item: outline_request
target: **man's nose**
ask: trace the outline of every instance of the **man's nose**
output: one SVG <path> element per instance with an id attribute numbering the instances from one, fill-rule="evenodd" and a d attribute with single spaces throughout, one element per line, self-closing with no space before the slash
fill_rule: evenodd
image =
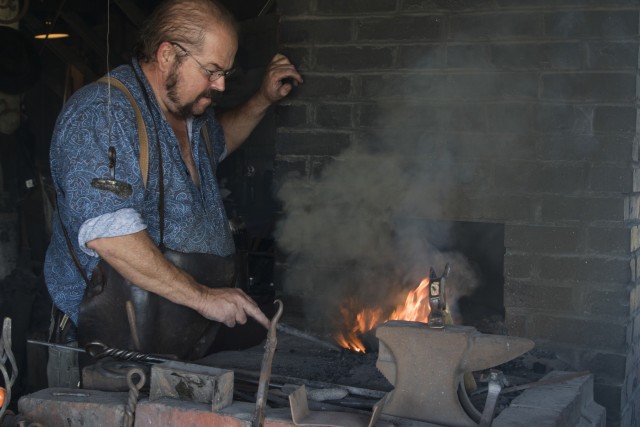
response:
<path id="1" fill-rule="evenodd" d="M 211 81 L 210 88 L 221 92 L 225 90 L 226 83 L 225 78 L 226 77 L 222 76 L 212 82 Z"/>

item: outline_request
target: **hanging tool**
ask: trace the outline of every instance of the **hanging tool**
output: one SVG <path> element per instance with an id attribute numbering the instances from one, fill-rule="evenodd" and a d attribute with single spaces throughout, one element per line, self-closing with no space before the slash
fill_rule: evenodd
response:
<path id="1" fill-rule="evenodd" d="M 91 186 L 98 189 L 112 192 L 121 197 L 129 197 L 133 192 L 131 184 L 125 182 L 116 180 L 115 177 L 116 155 L 116 151 L 114 147 L 110 145 L 108 151 L 110 178 L 94 178 L 91 182 Z"/>
<path id="2" fill-rule="evenodd" d="M 265 408 L 267 398 L 269 382 L 271 371 L 273 358 L 277 344 L 277 338 L 276 334 L 277 328 L 277 324 L 283 312 L 283 305 L 281 300 L 277 300 L 273 301 L 279 305 L 276 313 L 271 320 L 266 342 L 265 347 L 265 351 L 262 362 L 259 380 L 258 389 L 256 396 L 256 407 L 251 425 L 253 427 L 260 427 L 264 426 Z"/>

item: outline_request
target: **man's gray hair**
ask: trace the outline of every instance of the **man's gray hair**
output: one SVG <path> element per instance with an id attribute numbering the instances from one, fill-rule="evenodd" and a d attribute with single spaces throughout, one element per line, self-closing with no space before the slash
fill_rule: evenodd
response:
<path id="1" fill-rule="evenodd" d="M 235 19 L 229 10 L 216 0 L 165 0 L 155 9 L 138 33 L 138 39 L 133 53 L 141 62 L 151 62 L 155 61 L 156 52 L 162 43 L 168 41 L 175 41 L 191 45 L 198 50 L 202 48 L 205 34 L 219 27 L 225 27 L 237 35 L 238 27 Z"/>

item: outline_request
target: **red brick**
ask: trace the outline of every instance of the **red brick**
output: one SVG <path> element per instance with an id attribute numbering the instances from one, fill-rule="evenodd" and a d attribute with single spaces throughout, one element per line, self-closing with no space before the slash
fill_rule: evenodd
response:
<path id="1" fill-rule="evenodd" d="M 152 402 L 146 401 L 140 401 L 136 409 L 135 427 L 161 426 L 200 427 L 250 427 L 255 405 L 251 403 L 236 402 L 220 411 L 212 412 L 209 404 L 187 402 L 169 398 L 161 398 Z M 291 420 L 289 408 L 267 410 L 264 427 L 293 427 L 294 425 Z"/>
<path id="2" fill-rule="evenodd" d="M 48 388 L 29 395 L 24 396 L 18 401 L 19 412 L 32 422 L 36 422 L 48 427 L 87 426 L 124 426 L 124 416 L 128 393 L 124 392 L 106 392 L 94 390 L 59 388 Z"/>

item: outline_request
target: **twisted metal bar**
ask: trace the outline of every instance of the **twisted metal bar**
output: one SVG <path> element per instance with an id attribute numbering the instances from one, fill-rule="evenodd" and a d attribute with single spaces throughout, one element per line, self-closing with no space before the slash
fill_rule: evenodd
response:
<path id="1" fill-rule="evenodd" d="M 125 427 L 133 427 L 134 421 L 135 411 L 139 397 L 139 393 L 146 381 L 146 376 L 142 369 L 138 368 L 133 368 L 127 372 L 127 381 L 129 388 L 129 392 L 127 405 L 125 409 Z M 136 383 L 133 382 L 133 376 L 139 376 L 139 381 Z"/>
<path id="2" fill-rule="evenodd" d="M 85 347 L 86 352 L 96 359 L 107 357 L 111 357 L 115 359 L 137 362 L 150 363 L 160 363 L 170 361 L 170 359 L 167 359 L 153 356 L 148 354 L 144 354 L 139 352 L 114 348 L 109 347 L 98 341 L 87 344 Z"/>

